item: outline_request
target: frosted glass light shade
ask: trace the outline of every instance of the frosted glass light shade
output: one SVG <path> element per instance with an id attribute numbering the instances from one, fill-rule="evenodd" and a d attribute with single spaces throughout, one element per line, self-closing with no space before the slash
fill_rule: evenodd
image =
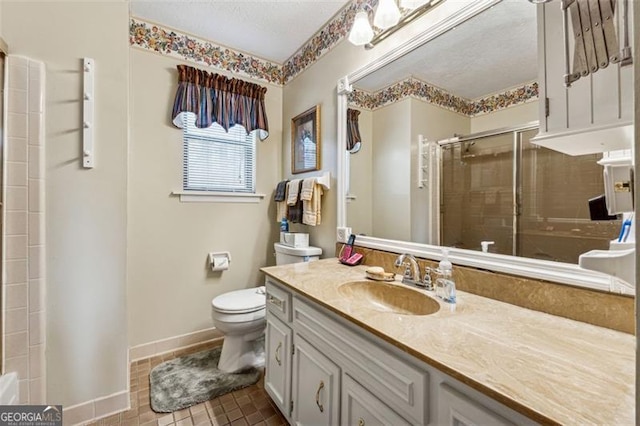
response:
<path id="1" fill-rule="evenodd" d="M 354 21 L 353 26 L 349 35 L 348 40 L 353 44 L 357 46 L 363 45 L 368 43 L 372 40 L 374 35 L 373 30 L 369 22 L 368 16 L 365 11 L 361 11 L 356 14 Z"/>
<path id="2" fill-rule="evenodd" d="M 384 30 L 398 24 L 401 14 L 395 0 L 380 0 L 376 11 L 374 17 L 374 25 L 379 28 Z"/>

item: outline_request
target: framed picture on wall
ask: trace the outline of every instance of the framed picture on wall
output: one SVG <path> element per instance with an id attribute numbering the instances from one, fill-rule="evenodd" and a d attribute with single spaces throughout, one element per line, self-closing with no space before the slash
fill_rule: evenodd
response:
<path id="1" fill-rule="evenodd" d="M 310 109 L 298 115 L 292 119 L 291 126 L 291 136 L 292 146 L 291 153 L 293 174 L 318 170 L 321 168 L 321 149 L 320 126 L 320 106 L 316 105 Z"/>

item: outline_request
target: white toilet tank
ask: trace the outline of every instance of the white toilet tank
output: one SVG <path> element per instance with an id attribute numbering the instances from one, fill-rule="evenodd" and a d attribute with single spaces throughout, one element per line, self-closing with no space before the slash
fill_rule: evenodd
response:
<path id="1" fill-rule="evenodd" d="M 278 243 L 274 243 L 275 254 L 276 258 L 276 265 L 281 265 L 294 263 L 307 262 L 318 260 L 322 253 L 322 249 L 317 247 L 291 247 Z"/>

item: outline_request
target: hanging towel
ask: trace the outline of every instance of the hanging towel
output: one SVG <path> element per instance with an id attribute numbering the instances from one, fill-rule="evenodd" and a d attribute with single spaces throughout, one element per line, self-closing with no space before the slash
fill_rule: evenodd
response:
<path id="1" fill-rule="evenodd" d="M 300 194 L 300 198 L 304 201 L 310 201 L 312 198 L 314 187 L 315 186 L 317 182 L 317 178 L 313 177 L 314 178 L 307 178 L 302 181 L 302 188 Z"/>
<path id="2" fill-rule="evenodd" d="M 310 200 L 303 201 L 303 208 L 302 223 L 307 225 L 316 226 L 321 224 L 321 199 L 323 192 L 322 186 L 314 182 L 312 196 Z"/>
<path id="3" fill-rule="evenodd" d="M 287 205 L 294 206 L 298 200 L 301 179 L 295 179 L 290 181 L 287 185 Z"/>
<path id="4" fill-rule="evenodd" d="M 278 202 L 283 201 L 285 201 L 286 197 L 286 192 L 288 180 L 283 180 L 277 184 L 274 196 L 274 201 Z"/>
<path id="5" fill-rule="evenodd" d="M 288 219 L 293 223 L 302 223 L 303 213 L 303 201 L 299 198 L 299 193 L 302 188 L 302 185 L 297 185 L 298 193 L 296 197 L 297 201 L 292 205 L 288 205 Z M 289 191 L 292 191 L 293 185 L 289 186 Z M 289 196 L 288 199 L 292 199 Z M 298 184 L 300 181 L 298 179 Z"/>
<path id="6" fill-rule="evenodd" d="M 275 192 L 274 196 L 274 200 L 276 204 L 276 222 L 280 222 L 282 219 L 287 217 L 287 206 L 286 202 L 287 196 L 287 188 L 288 180 L 285 180 L 278 183 Z"/>

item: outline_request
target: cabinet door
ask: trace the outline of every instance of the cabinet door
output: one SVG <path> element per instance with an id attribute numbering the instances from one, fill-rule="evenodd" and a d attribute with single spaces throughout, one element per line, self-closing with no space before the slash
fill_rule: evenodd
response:
<path id="1" fill-rule="evenodd" d="M 340 369 L 329 359 L 296 333 L 295 338 L 295 349 L 293 359 L 293 408 L 292 419 L 296 425 L 339 425 L 339 417 Z"/>
<path id="2" fill-rule="evenodd" d="M 410 424 L 354 380 L 347 374 L 343 375 L 342 398 L 342 407 L 341 405 L 342 417 L 341 424 L 348 425 L 366 426 L 379 425 L 390 425 L 397 426 Z"/>
<path id="3" fill-rule="evenodd" d="M 265 367 L 265 389 L 271 397 L 285 417 L 289 418 L 290 412 L 291 368 L 291 356 L 292 334 L 292 330 L 278 319 L 269 314 L 267 314 L 267 322 L 265 344 L 265 354 L 266 358 Z"/>
<path id="4" fill-rule="evenodd" d="M 499 426 L 514 425 L 512 423 L 449 386 L 445 384 L 441 384 L 438 396 L 438 401 L 439 425 L 456 426 L 490 425 Z"/>

